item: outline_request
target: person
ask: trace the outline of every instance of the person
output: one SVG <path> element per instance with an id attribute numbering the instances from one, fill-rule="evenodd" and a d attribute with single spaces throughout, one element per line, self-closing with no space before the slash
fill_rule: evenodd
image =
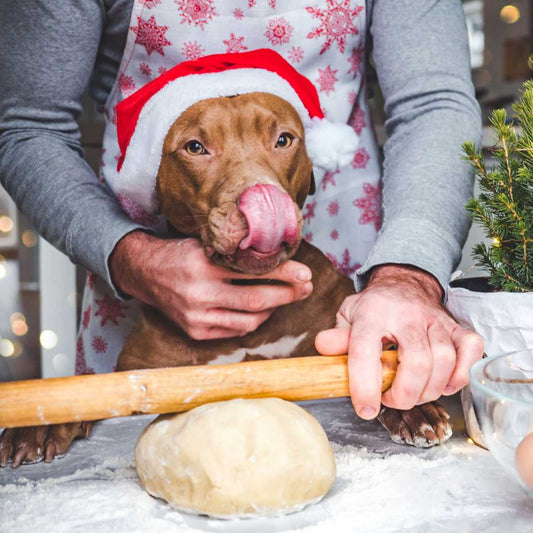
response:
<path id="1" fill-rule="evenodd" d="M 449 276 L 459 260 L 469 223 L 463 207 L 472 193 L 473 177 L 460 158 L 461 142 L 480 139 L 480 117 L 470 77 L 466 29 L 460 0 L 429 2 L 422 0 L 333 0 L 228 2 L 221 0 L 87 0 L 83 2 L 30 0 L 0 5 L 0 181 L 41 235 L 90 272 L 84 297 L 77 358 L 77 372 L 111 371 L 125 334 L 131 328 L 137 300 L 158 307 L 195 340 L 239 336 L 258 327 L 278 307 L 307 296 L 312 290 L 309 268 L 290 260 L 269 275 L 286 283 L 280 286 L 237 288 L 229 283 L 230 273 L 210 263 L 196 239 L 179 240 L 162 237 L 160 221 L 125 198 L 112 195 L 112 179 L 117 155 L 114 104 L 178 62 L 212 53 L 245 51 L 268 46 L 277 51 L 316 84 L 326 116 L 349 122 L 360 137 L 360 147 L 348 167 L 317 176 L 317 192 L 304 206 L 305 237 L 323 250 L 339 269 L 352 276 L 359 292 L 345 300 L 338 314 L 338 328 L 321 333 L 315 342 L 320 353 L 348 353 L 351 398 L 359 416 L 372 420 L 383 405 L 402 410 L 457 392 L 468 382 L 468 369 L 482 354 L 481 338 L 456 324 L 442 305 Z M 101 171 L 98 179 L 83 158 L 78 125 L 82 96 L 87 89 L 107 115 Z M 383 165 L 371 123 L 366 84 L 371 56 L 384 98 L 387 136 Z M 382 396 L 380 357 L 383 342 L 397 343 L 401 365 L 392 388 Z"/>

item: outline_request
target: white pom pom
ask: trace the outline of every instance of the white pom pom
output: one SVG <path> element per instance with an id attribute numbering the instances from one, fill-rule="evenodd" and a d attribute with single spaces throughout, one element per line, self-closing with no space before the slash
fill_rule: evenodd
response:
<path id="1" fill-rule="evenodd" d="M 306 130 L 306 147 L 308 154 L 314 165 L 326 170 L 334 170 L 347 165 L 352 161 L 356 150 L 359 144 L 359 138 L 351 126 L 345 124 L 337 123 L 333 123 L 325 119 L 314 118 L 311 125 Z"/>

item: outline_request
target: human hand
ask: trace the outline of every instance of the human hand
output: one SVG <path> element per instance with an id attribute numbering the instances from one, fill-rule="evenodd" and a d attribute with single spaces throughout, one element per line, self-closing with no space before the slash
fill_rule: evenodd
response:
<path id="1" fill-rule="evenodd" d="M 365 290 L 345 299 L 337 315 L 337 328 L 318 333 L 315 342 L 317 350 L 324 355 L 348 354 L 350 393 L 354 407 L 361 418 L 372 419 L 378 415 L 381 404 L 401 410 L 408 410 L 419 404 L 435 400 L 442 395 L 452 395 L 469 382 L 469 369 L 474 362 L 483 356 L 483 340 L 475 333 L 459 326 L 441 305 L 442 290 L 436 279 L 428 273 L 413 267 L 394 265 L 385 265 L 374 269 Z M 380 360 L 382 349 L 385 344 L 396 344 L 398 348 L 399 367 L 391 389 L 381 395 L 381 365 Z"/>
<path id="2" fill-rule="evenodd" d="M 312 293 L 311 272 L 308 267 L 295 261 L 287 261 L 269 273 L 259 276 L 241 274 L 213 264 L 205 255 L 200 241 L 192 238 L 164 240 L 140 231 L 134 231 L 121 238 L 110 258 L 110 271 L 114 283 L 121 291 L 160 310 L 183 329 L 192 339 L 201 340 L 242 336 L 258 328 L 278 307 L 308 297 Z M 247 279 L 275 279 L 283 284 L 242 286 L 232 284 L 232 280 L 242 280 Z"/>

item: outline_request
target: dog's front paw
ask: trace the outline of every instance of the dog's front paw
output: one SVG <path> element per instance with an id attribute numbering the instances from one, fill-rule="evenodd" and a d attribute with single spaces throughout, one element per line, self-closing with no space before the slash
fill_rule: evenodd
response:
<path id="1" fill-rule="evenodd" d="M 0 436 L 0 466 L 5 467 L 10 460 L 14 469 L 21 464 L 32 464 L 44 460 L 49 463 L 57 456 L 65 454 L 73 440 L 79 437 L 88 438 L 93 422 L 77 422 L 66 424 L 58 424 L 46 426 L 37 426 L 5 429 Z"/>
<path id="2" fill-rule="evenodd" d="M 385 407 L 383 407 L 377 418 L 388 431 L 393 441 L 397 443 L 412 445 L 416 447 L 429 447 L 446 442 L 452 436 L 452 430 L 449 420 L 450 416 L 444 408 L 436 402 L 432 402 L 423 404 L 406 411 Z"/>

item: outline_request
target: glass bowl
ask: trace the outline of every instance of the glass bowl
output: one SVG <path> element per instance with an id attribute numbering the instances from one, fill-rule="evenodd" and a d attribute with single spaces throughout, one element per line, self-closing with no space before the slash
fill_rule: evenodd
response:
<path id="1" fill-rule="evenodd" d="M 483 434 L 485 442 L 491 453 L 510 475 L 514 477 L 529 495 L 533 498 L 533 349 L 487 358 L 477 362 L 470 370 L 472 398 L 477 420 Z"/>

